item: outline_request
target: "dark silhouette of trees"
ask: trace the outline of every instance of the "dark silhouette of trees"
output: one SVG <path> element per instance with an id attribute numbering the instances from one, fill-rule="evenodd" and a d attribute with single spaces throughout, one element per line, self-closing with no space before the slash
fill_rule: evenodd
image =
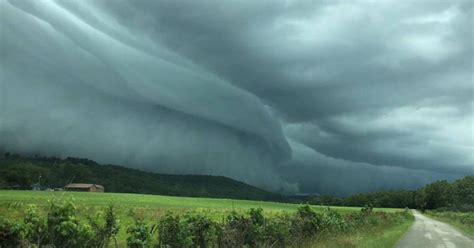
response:
<path id="1" fill-rule="evenodd" d="M 32 185 L 38 182 L 38 176 L 41 175 L 41 188 L 62 188 L 72 180 L 76 182 L 91 183 L 103 185 L 107 192 L 154 194 L 166 195 L 207 197 L 261 200 L 283 200 L 282 196 L 278 194 L 269 192 L 229 178 L 221 176 L 191 175 L 172 175 L 152 173 L 114 165 L 101 165 L 91 160 L 78 158 L 71 158 L 63 159 L 52 157 L 28 157 L 16 155 L 11 155 L 7 157 L 0 158 L 0 188 L 7 189 L 31 189 Z"/>

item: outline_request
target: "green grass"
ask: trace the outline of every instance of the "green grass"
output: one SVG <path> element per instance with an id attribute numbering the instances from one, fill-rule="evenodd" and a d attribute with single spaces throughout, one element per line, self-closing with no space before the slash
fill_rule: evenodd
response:
<path id="1" fill-rule="evenodd" d="M 118 211 L 123 219 L 128 219 L 126 215 L 132 208 L 140 217 L 151 219 L 159 217 L 168 211 L 176 212 L 195 211 L 208 212 L 213 217 L 218 218 L 234 210 L 238 212 L 247 210 L 250 208 L 262 208 L 265 212 L 270 213 L 285 211 L 292 212 L 296 211 L 299 205 L 295 204 L 258 201 L 226 199 L 181 197 L 134 194 L 112 193 L 72 192 L 21 191 L 5 190 L 0 190 L 0 215 L 15 217 L 15 212 L 8 208 L 13 203 L 18 203 L 18 205 L 35 204 L 40 207 L 44 207 L 48 205 L 48 200 L 53 198 L 60 199 L 68 199 L 72 198 L 78 208 L 79 214 L 86 214 L 94 210 L 98 210 L 112 203 L 116 206 Z M 359 207 L 330 207 L 341 213 L 349 213 L 361 211 Z M 399 211 L 398 209 L 377 209 L 380 211 L 390 212 Z M 321 206 L 313 206 L 316 210 L 326 208 Z"/>
<path id="2" fill-rule="evenodd" d="M 23 191 L 5 190 L 0 190 L 0 208 L 4 208 L 5 206 L 14 202 L 20 202 L 26 204 L 36 204 L 40 206 L 47 205 L 47 201 L 52 198 L 65 199 L 72 197 L 77 205 L 81 206 L 94 206 L 99 207 L 108 205 L 110 202 L 123 208 L 137 208 L 156 209 L 179 210 L 191 210 L 200 208 L 218 210 L 218 211 L 245 210 L 251 208 L 261 207 L 266 211 L 294 211 L 298 208 L 298 204 L 281 203 L 261 201 L 240 200 L 228 199 L 204 198 L 182 197 L 152 195 L 113 193 L 70 192 Z M 360 211 L 359 207 L 330 207 L 334 210 L 345 213 Z M 392 212 L 401 211 L 399 209 L 382 208 L 384 209 L 374 209 L 377 211 Z M 322 206 L 316 206 L 313 208 L 326 208 Z"/>
<path id="3" fill-rule="evenodd" d="M 463 233 L 469 236 L 474 237 L 474 213 L 448 212 L 447 212 L 426 211 L 424 214 L 434 219 L 447 223 L 451 225 Z"/>
<path id="4" fill-rule="evenodd" d="M 359 238 L 356 247 L 371 247 L 375 248 L 382 247 L 394 247 L 395 245 L 400 239 L 409 229 L 413 225 L 414 221 L 414 217 L 412 216 L 408 219 L 404 220 L 400 223 L 395 223 L 395 225 L 387 226 L 378 226 L 371 231 L 369 230 L 365 232 L 365 235 L 362 235 L 360 239 Z"/>
<path id="5" fill-rule="evenodd" d="M 345 234 L 339 234 L 327 233 L 320 236 L 304 247 L 311 248 L 315 247 L 322 248 L 358 248 L 356 247 L 365 248 L 390 248 L 395 246 L 400 239 L 409 229 L 413 225 L 414 221 L 413 215 L 411 215 L 405 219 L 399 219 L 395 222 L 383 222 L 353 233 Z"/>
<path id="6" fill-rule="evenodd" d="M 109 204 L 114 204 L 121 220 L 127 223 L 131 223 L 132 219 L 129 215 L 131 210 L 140 217 L 146 219 L 157 219 L 163 215 L 168 211 L 179 213 L 189 211 L 198 211 L 207 215 L 215 219 L 218 219 L 234 210 L 238 212 L 260 207 L 268 214 L 284 211 L 291 212 L 296 211 L 299 205 L 294 204 L 244 200 L 205 198 L 179 197 L 154 195 L 111 193 L 71 192 L 22 191 L 0 190 L 0 216 L 4 216 L 16 218 L 22 216 L 21 211 L 14 211 L 11 206 L 14 202 L 15 207 L 30 204 L 35 204 L 41 207 L 46 207 L 49 200 L 53 198 L 60 199 L 68 199 L 72 198 L 78 209 L 79 215 L 86 216 L 92 212 L 99 211 Z M 330 207 L 342 213 L 360 212 L 360 208 L 354 207 Z M 322 209 L 326 207 L 314 206 L 313 209 Z M 383 211 L 398 211 L 395 209 L 383 209 Z"/>
<path id="7" fill-rule="evenodd" d="M 182 213 L 190 211 L 197 211 L 216 220 L 221 220 L 229 213 L 234 210 L 238 212 L 244 212 L 251 208 L 262 208 L 267 216 L 281 212 L 295 212 L 300 205 L 296 204 L 256 201 L 207 198 L 177 197 L 169 196 L 113 193 L 68 192 L 24 191 L 0 190 L 0 215 L 12 219 L 22 219 L 24 210 L 27 204 L 36 204 L 44 211 L 48 205 L 48 201 L 54 198 L 67 200 L 72 198 L 77 208 L 78 215 L 82 218 L 86 218 L 93 215 L 98 211 L 102 211 L 110 202 L 114 205 L 122 226 L 118 237 L 120 241 L 126 239 L 126 227 L 132 224 L 135 217 L 143 218 L 151 223 L 156 221 L 168 211 L 178 213 Z M 349 235 L 348 238 L 353 236 L 359 243 L 368 242 L 380 237 L 380 235 L 371 236 L 372 232 Z M 330 208 L 342 214 L 348 214 L 361 211 L 359 207 L 332 207 Z M 380 229 L 381 232 L 386 231 L 388 236 L 381 239 L 384 241 L 397 239 L 399 233 L 391 229 Z M 375 209 L 375 211 L 392 212 L 398 212 L 402 209 Z M 328 207 L 317 206 L 313 206 L 313 210 L 320 211 Z"/>

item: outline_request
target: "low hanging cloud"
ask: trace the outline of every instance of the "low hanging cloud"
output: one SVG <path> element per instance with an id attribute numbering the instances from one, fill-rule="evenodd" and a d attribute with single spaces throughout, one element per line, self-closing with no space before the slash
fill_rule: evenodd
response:
<path id="1" fill-rule="evenodd" d="M 225 175 L 266 189 L 308 193 L 347 193 L 392 188 L 413 188 L 437 179 L 455 179 L 474 172 L 473 6 L 472 1 L 418 2 L 322 1 L 237 1 L 112 1 L 103 0 L 65 1 L 0 0 L 0 147 L 17 152 L 46 155 L 87 157 L 103 163 L 114 163 L 163 173 Z"/>

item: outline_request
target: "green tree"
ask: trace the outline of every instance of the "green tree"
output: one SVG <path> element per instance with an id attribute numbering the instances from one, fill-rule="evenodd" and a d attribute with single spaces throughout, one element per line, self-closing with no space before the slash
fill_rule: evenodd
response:
<path id="1" fill-rule="evenodd" d="M 435 209 L 447 207 L 450 202 L 452 202 L 452 194 L 451 185 L 445 180 L 441 181 L 437 181 L 428 185 L 425 187 L 426 199 L 426 208 L 429 209 Z"/>

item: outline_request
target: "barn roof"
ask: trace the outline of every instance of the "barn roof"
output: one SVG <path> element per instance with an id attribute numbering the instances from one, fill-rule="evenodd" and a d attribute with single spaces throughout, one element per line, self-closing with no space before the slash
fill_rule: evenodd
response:
<path id="1" fill-rule="evenodd" d="M 105 188 L 101 185 L 95 184 L 79 183 L 71 183 L 67 185 L 66 184 L 65 188 L 83 188 L 85 189 L 90 188 L 94 186 L 98 188 Z"/>

